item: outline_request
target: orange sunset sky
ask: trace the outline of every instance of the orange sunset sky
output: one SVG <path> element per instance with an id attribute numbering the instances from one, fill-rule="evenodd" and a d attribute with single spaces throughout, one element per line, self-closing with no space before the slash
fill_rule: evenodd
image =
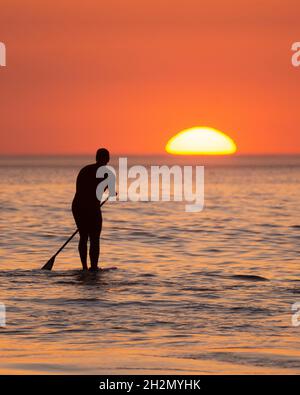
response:
<path id="1" fill-rule="evenodd" d="M 292 43 L 300 40 L 300 0 L 212 0 L 208 1 L 192 0 L 108 0 L 67 0 L 54 1 L 44 0 L 0 0 L 0 41 L 5 43 L 7 51 L 7 67 L 0 67 L 0 112 L 1 154 L 55 154 L 90 153 L 100 146 L 106 146 L 114 153 L 163 154 L 166 142 L 172 135 L 185 128 L 204 125 L 214 127 L 228 134 L 236 141 L 239 153 L 300 153 L 299 107 L 300 91 L 300 68 L 291 66 Z"/>

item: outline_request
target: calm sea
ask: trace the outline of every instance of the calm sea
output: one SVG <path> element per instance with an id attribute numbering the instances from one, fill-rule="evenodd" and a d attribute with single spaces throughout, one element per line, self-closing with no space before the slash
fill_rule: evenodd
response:
<path id="1" fill-rule="evenodd" d="M 77 251 L 77 239 L 71 242 L 56 259 L 53 273 L 38 270 L 75 229 L 70 207 L 78 170 L 94 159 L 85 157 L 1 157 L 0 162 L 0 224 L 1 228 L 0 263 L 0 302 L 6 306 L 6 326 L 0 329 L 0 373 L 69 373 L 73 374 L 140 373 L 300 373 L 300 327 L 292 325 L 292 305 L 300 300 L 300 222 L 299 205 L 300 157 L 274 157 L 236 157 L 205 160 L 194 159 L 194 164 L 205 165 L 205 209 L 200 213 L 186 213 L 182 202 L 118 202 L 106 204 L 103 210 L 104 224 L 101 242 L 101 266 L 117 266 L 119 270 L 93 274 L 81 274 Z M 192 164 L 191 159 L 129 158 L 129 164 Z"/>

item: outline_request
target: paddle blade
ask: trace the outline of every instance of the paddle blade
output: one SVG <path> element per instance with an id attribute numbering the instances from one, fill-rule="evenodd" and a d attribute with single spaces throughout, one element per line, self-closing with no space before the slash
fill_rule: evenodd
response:
<path id="1" fill-rule="evenodd" d="M 47 270 L 51 271 L 55 261 L 55 256 L 54 256 L 40 269 L 43 270 Z"/>

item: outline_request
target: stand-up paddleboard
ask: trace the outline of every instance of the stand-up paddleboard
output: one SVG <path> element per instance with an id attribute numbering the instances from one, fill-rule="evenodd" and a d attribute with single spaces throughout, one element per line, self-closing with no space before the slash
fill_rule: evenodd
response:
<path id="1" fill-rule="evenodd" d="M 96 271 L 94 271 L 88 270 L 89 273 L 99 273 L 113 270 L 117 270 L 118 268 L 115 266 L 111 266 L 113 267 L 108 267 L 100 268 Z"/>
<path id="2" fill-rule="evenodd" d="M 89 270 L 76 269 L 70 270 L 61 270 L 56 272 L 52 272 L 54 276 L 54 274 L 56 274 L 60 276 L 63 275 L 70 276 L 79 274 L 86 275 L 100 274 L 104 272 L 108 272 L 111 271 L 116 270 L 119 268 L 115 266 L 110 266 L 112 267 L 107 267 L 99 268 L 95 271 Z"/>

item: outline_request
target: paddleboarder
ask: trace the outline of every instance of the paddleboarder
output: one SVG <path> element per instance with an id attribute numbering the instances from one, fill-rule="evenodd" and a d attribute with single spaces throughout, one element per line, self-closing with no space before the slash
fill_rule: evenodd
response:
<path id="1" fill-rule="evenodd" d="M 88 270 L 87 259 L 87 254 L 88 250 L 87 245 L 89 240 L 89 254 L 91 266 L 90 271 L 98 271 L 98 264 L 100 248 L 100 236 L 102 228 L 102 217 L 100 203 L 96 195 L 96 189 L 101 179 L 96 178 L 96 173 L 99 167 L 107 165 L 110 159 L 110 155 L 108 150 L 104 148 L 99 148 L 96 154 L 96 163 L 88 165 L 81 169 L 77 177 L 76 186 L 76 192 L 72 204 L 72 211 L 80 236 L 78 248 L 83 270 Z"/>

